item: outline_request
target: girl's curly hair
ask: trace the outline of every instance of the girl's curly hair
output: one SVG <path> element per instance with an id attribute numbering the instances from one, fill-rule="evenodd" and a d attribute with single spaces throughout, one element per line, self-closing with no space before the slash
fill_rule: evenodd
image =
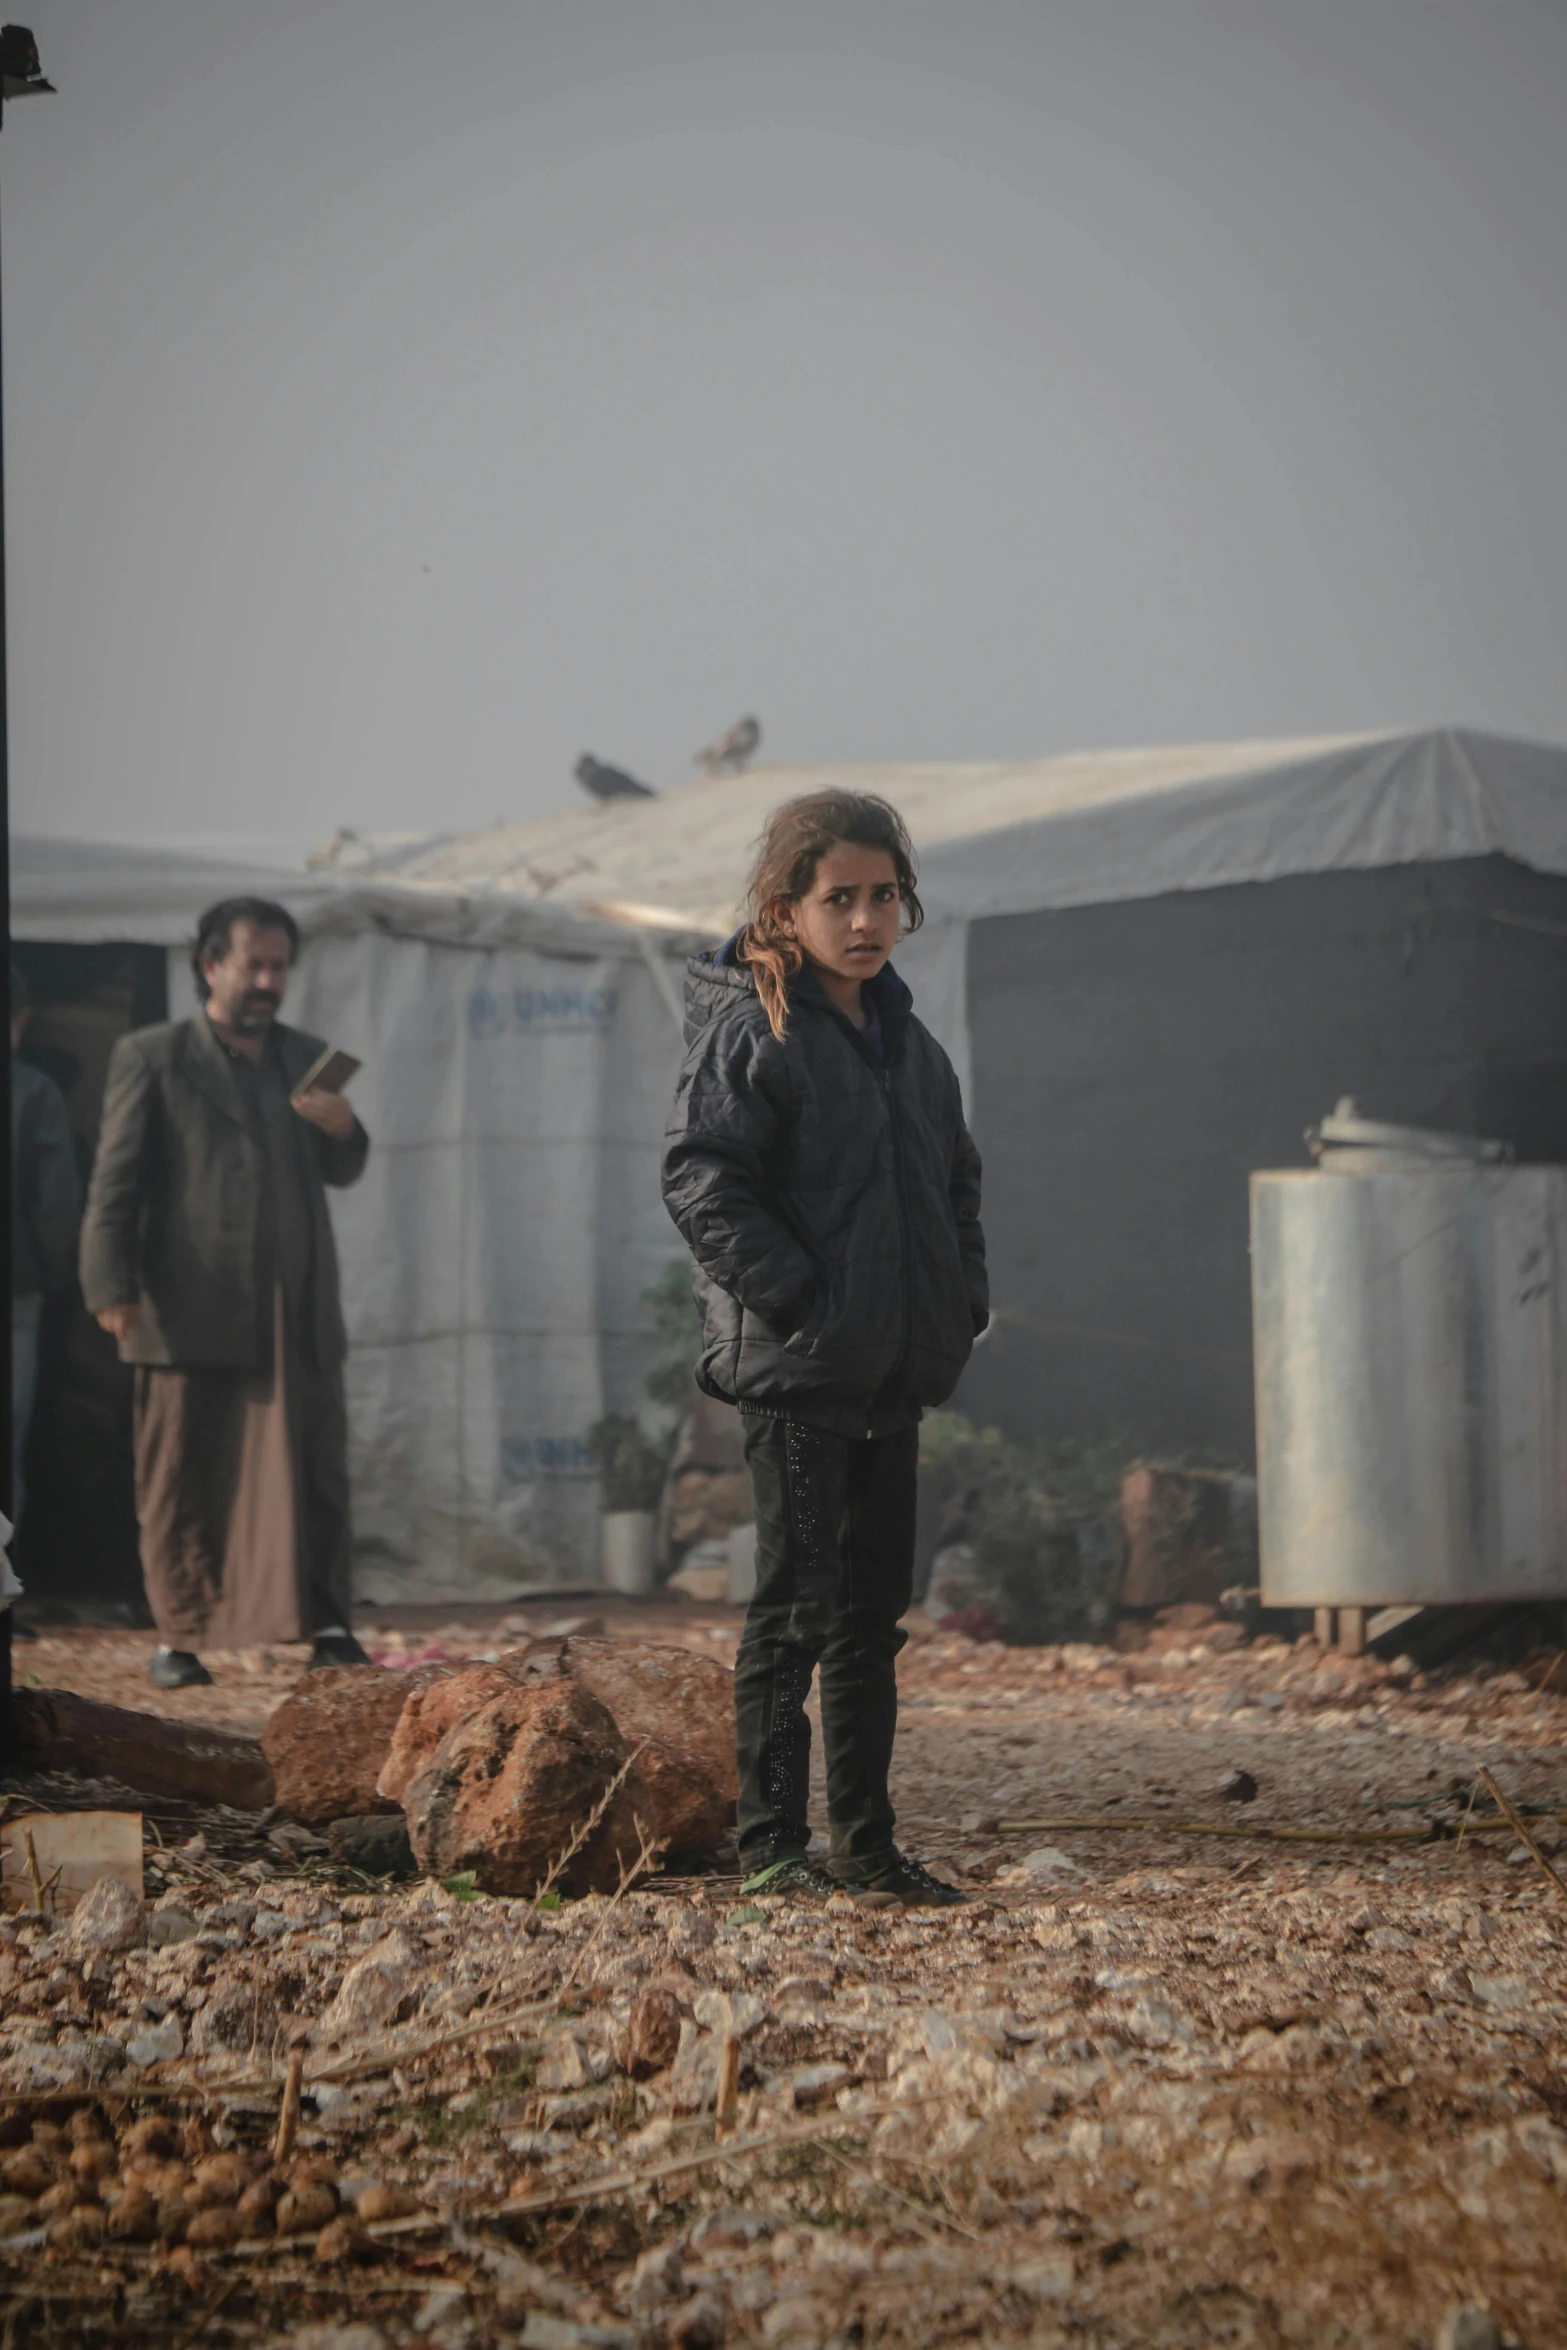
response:
<path id="1" fill-rule="evenodd" d="M 797 901 L 809 891 L 822 856 L 841 843 L 886 851 L 893 863 L 906 924 L 905 936 L 923 922 L 914 851 L 900 812 L 878 796 L 831 789 L 797 798 L 772 811 L 762 836 L 747 888 L 747 920 L 737 949 L 738 959 L 750 967 L 774 1036 L 781 1041 L 786 1033 L 788 981 L 803 967 L 803 951 L 776 919 L 779 901 Z"/>

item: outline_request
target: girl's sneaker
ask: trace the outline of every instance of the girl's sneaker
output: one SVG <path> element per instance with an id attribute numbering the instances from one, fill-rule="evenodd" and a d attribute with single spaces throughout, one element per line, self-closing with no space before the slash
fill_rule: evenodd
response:
<path id="1" fill-rule="evenodd" d="M 848 1889 L 822 1867 L 803 1854 L 786 1855 L 757 1871 L 743 1882 L 740 1890 L 743 1897 L 763 1896 L 810 1902 L 822 1902 Z"/>
<path id="2" fill-rule="evenodd" d="M 836 1882 L 854 1898 L 878 1907 L 894 1903 L 910 1907 L 946 1907 L 964 1904 L 969 1897 L 895 1849 L 886 1858 L 863 1871 L 841 1876 Z"/>

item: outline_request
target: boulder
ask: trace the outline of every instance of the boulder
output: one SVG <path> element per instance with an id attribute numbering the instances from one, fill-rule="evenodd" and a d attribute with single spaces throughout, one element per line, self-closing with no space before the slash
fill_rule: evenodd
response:
<path id="1" fill-rule="evenodd" d="M 499 1660 L 446 1667 L 422 1676 L 395 1720 L 375 1785 L 376 1809 L 403 1806 L 408 1787 L 427 1767 L 444 1738 L 484 1708 L 521 1685 L 533 1685 L 542 1675 L 518 1669 L 530 1652 L 521 1649 Z"/>
<path id="2" fill-rule="evenodd" d="M 560 1673 L 546 1679 L 507 1675 L 499 1666 L 478 1666 L 417 1695 L 400 1724 L 384 1785 L 399 1785 L 415 1860 L 427 1874 L 443 1878 L 470 1871 L 484 1893 L 529 1897 L 538 1891 L 554 1861 L 589 1818 L 626 1758 L 626 1745 L 606 1708 Z M 569 1894 L 614 1887 L 621 1855 L 629 1861 L 638 1849 L 637 1828 L 624 1784 L 556 1882 Z M 426 1755 L 415 1752 L 415 1736 L 436 1733 Z"/>
<path id="3" fill-rule="evenodd" d="M 576 1637 L 561 1642 L 561 1665 L 576 1683 L 607 1707 L 628 1747 L 637 1754 L 628 1782 L 633 1810 L 671 1855 L 706 1853 L 720 1843 L 734 1824 L 738 1790 L 733 1675 L 722 1663 L 679 1646 L 592 1640 Z"/>
<path id="4" fill-rule="evenodd" d="M 399 1718 L 379 1784 L 381 1797 L 403 1802 L 416 1857 L 429 1872 L 444 1875 L 473 1866 L 483 1889 L 531 1891 L 534 1885 L 492 1883 L 474 1860 L 425 1860 L 412 1792 L 415 1780 L 428 1779 L 441 1748 L 456 1739 L 444 1766 L 463 1774 L 498 1773 L 509 1722 L 519 1736 L 549 1724 L 534 1800 L 545 1801 L 559 1772 L 562 1794 L 544 1827 L 550 1857 L 561 1848 L 630 1753 L 632 1764 L 591 1864 L 585 1852 L 568 1889 L 617 1881 L 616 1856 L 637 1850 L 636 1822 L 669 1854 L 705 1853 L 721 1842 L 734 1821 L 737 1789 L 732 1675 L 722 1664 L 679 1647 L 568 1636 L 538 1640 L 493 1662 L 437 1670 L 413 1693 Z M 589 1725 L 606 1716 L 615 1756 L 584 1802 Z M 530 1694 L 575 1689 L 588 1710 L 539 1712 L 521 1701 Z M 419 1795 L 420 1818 L 434 1817 L 459 1800 L 449 1779 L 438 1801 L 433 1783 Z M 447 1855 L 451 1839 L 438 1823 L 429 1849 Z M 525 1756 L 516 1765 L 516 1798 L 533 1768 Z M 531 1867 L 537 1839 L 526 1842 Z"/>
<path id="5" fill-rule="evenodd" d="M 396 1802 L 378 1795 L 377 1788 L 399 1718 L 411 1695 L 431 1677 L 428 1671 L 407 1673 L 345 1666 L 309 1672 L 270 1717 L 262 1734 L 261 1746 L 270 1768 L 278 1807 L 289 1818 L 311 1827 L 325 1827 L 342 1817 L 395 1812 Z"/>
<path id="6" fill-rule="evenodd" d="M 1213 1472 L 1137 1465 L 1122 1480 L 1120 1503 L 1126 1565 L 1120 1604 L 1129 1609 L 1159 1609 L 1178 1602 L 1217 1602 L 1225 1588 L 1237 1578 L 1232 1559 L 1232 1479 Z"/>
<path id="7" fill-rule="evenodd" d="M 682 1554 L 699 1542 L 723 1537 L 733 1528 L 754 1518 L 755 1503 L 749 1475 L 744 1469 L 716 1471 L 694 1468 L 685 1470 L 671 1481 L 668 1497 L 668 1523 L 670 1547 Z"/>

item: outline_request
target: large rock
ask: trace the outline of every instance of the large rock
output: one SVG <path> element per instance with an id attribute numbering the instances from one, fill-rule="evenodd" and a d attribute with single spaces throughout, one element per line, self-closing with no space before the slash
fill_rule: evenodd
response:
<path id="1" fill-rule="evenodd" d="M 399 1785 L 415 1858 L 427 1874 L 443 1878 L 471 1871 L 482 1892 L 528 1897 L 536 1893 L 577 1830 L 585 1825 L 626 1758 L 626 1745 L 606 1708 L 560 1673 L 548 1678 L 508 1675 L 500 1666 L 477 1666 L 417 1694 L 399 1725 L 385 1785 Z M 620 1786 L 599 1823 L 555 1881 L 568 1894 L 614 1886 L 620 1857 L 630 1860 L 637 1851 L 637 1830 L 625 1785 Z M 422 1759 L 416 1747 L 420 1732 L 435 1739 Z"/>
<path id="2" fill-rule="evenodd" d="M 494 1701 L 522 1684 L 532 1685 L 541 1677 L 537 1672 L 525 1673 L 517 1668 L 529 1652 L 525 1650 L 499 1660 L 440 1667 L 422 1677 L 397 1717 L 375 1786 L 379 1805 L 402 1806 L 409 1786 L 427 1768 L 444 1737 Z"/>
<path id="3" fill-rule="evenodd" d="M 679 1646 L 569 1638 L 560 1643 L 562 1667 L 575 1682 L 607 1707 L 630 1750 L 640 1749 L 627 1782 L 634 1811 L 671 1855 L 705 1853 L 721 1842 L 735 1821 L 738 1786 L 733 1675 L 722 1663 Z"/>
<path id="4" fill-rule="evenodd" d="M 399 1718 L 411 1695 L 430 1678 L 428 1671 L 409 1673 L 346 1666 L 309 1672 L 270 1717 L 262 1734 L 261 1747 L 271 1770 L 277 1804 L 286 1816 L 315 1828 L 348 1816 L 396 1812 L 396 1802 L 377 1793 Z"/>
<path id="5" fill-rule="evenodd" d="M 682 1554 L 700 1542 L 721 1537 L 755 1517 L 755 1501 L 748 1471 L 687 1469 L 671 1481 L 668 1496 L 668 1538 L 672 1549 Z"/>
<path id="6" fill-rule="evenodd" d="M 1231 1480 L 1216 1473 L 1138 1465 L 1122 1481 L 1120 1500 L 1126 1563 L 1120 1598 L 1123 1608 L 1154 1609 L 1178 1602 L 1217 1602 L 1226 1585 L 1235 1579 L 1231 1569 Z"/>
<path id="7" fill-rule="evenodd" d="M 576 1637 L 542 1639 L 490 1663 L 437 1670 L 413 1696 L 399 1719 L 379 1785 L 382 1796 L 404 1802 L 416 1856 L 421 1852 L 409 1793 L 415 1780 L 430 1770 L 439 1746 L 483 1713 L 489 1737 L 500 1739 L 520 1693 L 568 1685 L 606 1711 L 620 1744 L 605 1780 L 631 1755 L 634 1759 L 616 1803 L 617 1835 L 604 1850 L 609 1883 L 615 1881 L 609 1858 L 615 1851 L 634 1852 L 636 1821 L 671 1855 L 702 1853 L 720 1843 L 734 1821 L 737 1789 L 732 1676 L 724 1666 L 680 1647 Z M 557 1836 L 552 1851 L 563 1845 L 580 1811 Z M 531 1725 L 534 1717 L 525 1710 L 516 1719 Z"/>

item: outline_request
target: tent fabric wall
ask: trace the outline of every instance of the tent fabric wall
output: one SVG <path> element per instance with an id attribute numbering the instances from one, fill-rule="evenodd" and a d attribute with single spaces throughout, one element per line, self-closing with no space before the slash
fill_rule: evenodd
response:
<path id="1" fill-rule="evenodd" d="M 919 930 L 903 940 L 894 957 L 894 966 L 913 990 L 915 1014 L 948 1053 L 958 1076 L 963 1097 L 972 1119 L 972 1053 L 970 1033 L 968 983 L 970 924 L 962 919 L 929 918 Z"/>
<path id="2" fill-rule="evenodd" d="M 474 949 L 364 931 L 309 940 L 289 1014 L 365 1060 L 352 1092 L 375 1142 L 362 1183 L 333 1201 L 352 1345 L 348 1381 L 360 1589 L 378 1601 L 501 1594 L 527 1582 L 597 1580 L 597 1481 L 586 1432 L 605 1410 L 636 1408 L 648 1353 L 642 1295 L 680 1245 L 659 1200 L 657 1150 L 680 1051 L 664 994 L 630 940 L 619 953 L 569 956 L 515 946 Z"/>
<path id="3" fill-rule="evenodd" d="M 1133 902 L 1005 915 L 973 926 L 970 969 L 995 1327 L 960 1391 L 963 1406 L 1020 1434 L 1122 1434 L 1130 1444 L 1250 1460 L 1254 1445 L 1247 1179 L 1255 1169 L 1309 1166 L 1304 1132 L 1349 1092 L 1376 1118 L 1500 1137 L 1525 1161 L 1567 1161 L 1567 880 L 1497 857 L 1317 874 Z"/>

